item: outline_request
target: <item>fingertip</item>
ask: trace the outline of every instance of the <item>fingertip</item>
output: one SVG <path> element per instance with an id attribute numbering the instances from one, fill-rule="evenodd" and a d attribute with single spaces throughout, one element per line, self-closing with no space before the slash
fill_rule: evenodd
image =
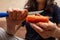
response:
<path id="1" fill-rule="evenodd" d="M 29 11 L 27 9 L 23 9 L 27 12 Z"/>
<path id="2" fill-rule="evenodd" d="M 13 12 L 12 8 L 10 8 L 6 11 L 9 13 Z"/>
<path id="3" fill-rule="evenodd" d="M 15 8 L 11 9 L 15 12 L 18 12 L 17 8 Z"/>
<path id="4" fill-rule="evenodd" d="M 28 14 L 28 10 L 26 9 L 24 9 L 24 11 L 27 15 Z"/>

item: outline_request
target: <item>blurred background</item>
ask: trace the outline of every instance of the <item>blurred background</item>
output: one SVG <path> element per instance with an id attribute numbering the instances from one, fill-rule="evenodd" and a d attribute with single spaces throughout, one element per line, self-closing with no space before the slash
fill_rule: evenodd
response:
<path id="1" fill-rule="evenodd" d="M 0 0 L 0 11 L 5 11 L 9 8 L 23 8 L 25 4 L 27 1 L 28 0 Z M 60 7 L 59 3 L 60 5 L 60 0 L 55 0 Z"/>
<path id="2" fill-rule="evenodd" d="M 18 8 L 22 9 L 27 1 L 28 0 L 0 0 L 0 12 L 4 12 L 7 11 L 8 8 Z M 26 31 L 25 27 L 21 27 L 16 34 L 16 36 L 23 38 L 25 38 L 25 35 Z M 0 18 L 0 27 L 3 27 L 6 31 L 6 19 L 4 18 Z M 56 1 L 59 6 L 60 6 L 60 0 L 55 0 L 55 3 Z"/>

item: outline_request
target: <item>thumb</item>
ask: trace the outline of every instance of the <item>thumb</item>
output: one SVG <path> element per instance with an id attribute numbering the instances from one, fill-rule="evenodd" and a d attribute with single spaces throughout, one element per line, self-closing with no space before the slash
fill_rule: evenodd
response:
<path id="1" fill-rule="evenodd" d="M 43 32 L 44 30 L 35 24 L 34 23 L 30 23 L 31 27 L 36 31 L 39 32 Z"/>

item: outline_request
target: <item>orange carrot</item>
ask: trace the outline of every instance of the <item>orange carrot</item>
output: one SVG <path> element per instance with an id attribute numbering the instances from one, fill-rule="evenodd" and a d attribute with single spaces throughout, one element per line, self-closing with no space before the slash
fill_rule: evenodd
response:
<path id="1" fill-rule="evenodd" d="M 41 22 L 47 23 L 49 21 L 49 17 L 45 16 L 38 16 L 32 15 L 28 15 L 26 19 L 26 22 L 36 23 Z"/>

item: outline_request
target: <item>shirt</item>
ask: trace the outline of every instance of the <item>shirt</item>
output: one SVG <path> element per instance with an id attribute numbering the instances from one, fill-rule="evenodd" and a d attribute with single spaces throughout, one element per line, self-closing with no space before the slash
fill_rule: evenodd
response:
<path id="1" fill-rule="evenodd" d="M 0 40 L 24 40 L 24 39 L 14 36 L 12 36 L 8 35 L 4 29 L 0 27 Z"/>

